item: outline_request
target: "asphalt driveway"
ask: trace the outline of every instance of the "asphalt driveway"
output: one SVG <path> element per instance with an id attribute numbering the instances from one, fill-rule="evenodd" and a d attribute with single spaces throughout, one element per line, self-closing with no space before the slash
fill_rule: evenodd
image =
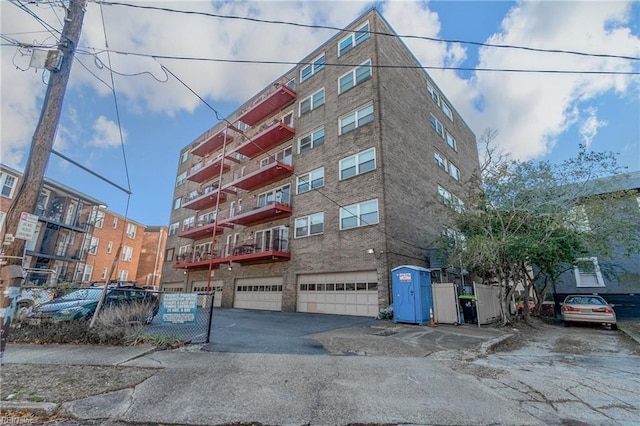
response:
<path id="1" fill-rule="evenodd" d="M 325 355 L 330 354 L 320 342 L 307 336 L 348 328 L 358 328 L 367 329 L 381 321 L 368 317 L 346 316 L 335 315 L 300 313 L 294 313 L 254 310 L 214 308 L 210 343 L 205 346 L 204 350 L 212 352 L 257 353 L 307 355 Z"/>

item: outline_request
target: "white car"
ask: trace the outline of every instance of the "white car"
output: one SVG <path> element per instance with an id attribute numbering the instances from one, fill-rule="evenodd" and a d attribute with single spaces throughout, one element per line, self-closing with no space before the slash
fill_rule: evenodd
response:
<path id="1" fill-rule="evenodd" d="M 561 311 L 564 325 L 568 326 L 575 322 L 597 323 L 609 325 L 612 330 L 617 330 L 617 326 L 616 315 L 612 305 L 608 304 L 602 297 L 595 295 L 571 295 L 566 297 L 562 305 Z"/>

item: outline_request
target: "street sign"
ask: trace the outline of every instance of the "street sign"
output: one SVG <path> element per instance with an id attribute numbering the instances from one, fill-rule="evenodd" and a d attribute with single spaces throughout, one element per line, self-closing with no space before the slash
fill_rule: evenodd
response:
<path id="1" fill-rule="evenodd" d="M 15 238 L 26 240 L 30 240 L 34 238 L 37 227 L 38 220 L 38 216 L 24 212 L 22 212 L 18 225 L 16 235 L 15 233 Z"/>
<path id="2" fill-rule="evenodd" d="M 198 293 L 165 293 L 162 298 L 162 303 L 160 312 L 161 324 L 193 324 L 197 323 L 197 309 Z"/>

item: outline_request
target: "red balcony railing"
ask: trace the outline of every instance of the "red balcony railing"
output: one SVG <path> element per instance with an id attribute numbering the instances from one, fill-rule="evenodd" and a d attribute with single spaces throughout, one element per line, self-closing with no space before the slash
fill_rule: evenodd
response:
<path id="1" fill-rule="evenodd" d="M 280 144 L 281 143 L 290 139 L 295 135 L 295 129 L 285 124 L 278 120 L 270 126 L 266 127 L 256 135 L 251 138 L 251 140 L 242 144 L 233 151 L 252 158 Z"/>
<path id="2" fill-rule="evenodd" d="M 203 157 L 207 154 L 217 150 L 221 148 L 224 144 L 225 138 L 225 132 L 224 130 L 206 139 L 194 148 L 191 150 L 192 154 Z M 233 136 L 226 134 L 226 142 L 228 146 L 233 140 Z"/>
<path id="3" fill-rule="evenodd" d="M 181 206 L 188 209 L 195 210 L 202 210 L 210 207 L 214 207 L 217 201 L 219 186 L 217 182 L 208 186 L 204 190 L 189 194 L 183 198 Z M 227 194 L 224 192 L 220 192 L 220 202 L 226 201 Z"/>
<path id="4" fill-rule="evenodd" d="M 292 209 L 288 204 L 280 203 L 271 203 L 271 204 L 254 208 L 249 210 L 243 210 L 230 218 L 226 219 L 227 222 L 245 226 L 252 226 L 281 218 L 290 217 L 292 213 Z"/>
<path id="5" fill-rule="evenodd" d="M 192 166 L 189 175 L 187 176 L 187 180 L 200 183 L 204 182 L 218 176 L 222 167 L 223 173 L 229 170 L 230 166 L 221 155 L 209 158 L 206 158 Z"/>
<path id="6" fill-rule="evenodd" d="M 236 188 L 243 189 L 248 191 L 265 186 L 283 179 L 292 175 L 294 171 L 293 167 L 285 162 L 274 161 L 269 164 L 265 165 L 242 176 L 222 187 L 222 191 L 234 192 Z M 285 161 L 290 162 L 290 159 Z"/>
<path id="7" fill-rule="evenodd" d="M 293 83 L 286 84 L 276 83 L 270 90 L 263 94 L 250 105 L 244 111 L 237 119 L 242 122 L 250 126 L 254 125 L 283 107 L 294 101 L 296 97 L 295 87 Z"/>
<path id="8" fill-rule="evenodd" d="M 286 261 L 290 260 L 291 256 L 288 245 L 288 239 L 275 237 L 261 245 L 255 244 L 235 244 L 229 245 L 228 250 L 226 245 L 222 246 L 219 252 L 216 250 L 212 253 L 208 253 L 190 252 L 178 255 L 174 264 L 174 269 L 202 269 L 211 265 L 217 269 L 220 265 L 235 263 L 244 264 L 253 264 Z"/>
<path id="9" fill-rule="evenodd" d="M 233 228 L 233 224 L 227 223 L 223 224 L 219 223 L 216 225 L 214 219 L 210 222 L 204 223 L 198 223 L 191 226 L 183 230 L 177 234 L 177 236 L 194 240 L 200 239 L 206 237 L 212 237 L 214 229 L 215 228 L 216 235 L 222 234 L 225 228 Z"/>

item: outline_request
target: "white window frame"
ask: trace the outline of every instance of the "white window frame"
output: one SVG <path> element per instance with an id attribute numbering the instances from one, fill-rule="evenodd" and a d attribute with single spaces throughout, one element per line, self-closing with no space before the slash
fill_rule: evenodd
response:
<path id="1" fill-rule="evenodd" d="M 185 183 L 186 182 L 187 172 L 183 172 L 177 176 L 176 183 L 176 187 L 177 187 Z"/>
<path id="2" fill-rule="evenodd" d="M 438 186 L 438 194 L 441 198 L 443 203 L 448 206 L 452 206 L 452 195 L 450 191 L 439 185 Z"/>
<path id="3" fill-rule="evenodd" d="M 301 83 L 309 79 L 318 72 L 324 69 L 325 63 L 325 54 L 323 53 L 314 59 L 307 65 L 300 69 L 300 83 Z M 308 68 L 310 72 L 305 78 L 304 73 Z"/>
<path id="4" fill-rule="evenodd" d="M 305 174 L 298 176 L 296 182 L 296 194 L 302 194 L 324 186 L 324 167 L 320 167 Z M 305 185 L 309 188 L 301 191 L 301 186 Z"/>
<path id="5" fill-rule="evenodd" d="M 372 199 L 348 206 L 340 208 L 340 230 L 344 230 L 367 226 L 375 225 L 379 223 L 379 208 L 378 199 Z M 376 217 L 375 222 L 371 221 L 367 221 L 362 219 L 363 214 L 361 213 L 362 207 L 369 204 L 375 204 L 375 209 Z M 346 219 L 355 218 L 356 218 L 356 225 L 352 226 L 344 227 L 342 222 Z M 366 215 L 371 214 L 369 213 L 365 213 Z"/>
<path id="6" fill-rule="evenodd" d="M 89 247 L 87 253 L 92 255 L 96 255 L 98 251 L 99 239 L 100 238 L 95 237 L 91 237 L 91 239 Z"/>
<path id="7" fill-rule="evenodd" d="M 440 97 L 438 93 L 433 87 L 432 85 L 428 84 L 427 85 L 427 91 L 430 95 L 433 101 L 438 105 L 440 105 Z"/>
<path id="8" fill-rule="evenodd" d="M 299 117 L 301 117 L 305 114 L 309 113 L 314 110 L 325 104 L 326 99 L 325 96 L 325 91 L 324 87 L 323 87 L 310 95 L 299 102 Z M 305 102 L 309 102 L 309 109 L 303 112 L 303 105 Z M 322 99 L 321 103 L 316 103 L 318 102 L 317 98 L 320 93 L 322 93 Z"/>
<path id="9" fill-rule="evenodd" d="M 91 281 L 91 279 L 93 271 L 93 265 L 85 265 L 83 272 L 81 281 L 83 282 L 87 282 Z"/>
<path id="10" fill-rule="evenodd" d="M 137 226 L 136 225 L 131 223 L 127 223 L 127 227 L 126 234 L 130 239 L 135 239 L 137 230 Z"/>
<path id="11" fill-rule="evenodd" d="M 101 279 L 106 279 L 107 277 L 108 269 L 107 267 L 103 267 L 101 275 Z"/>
<path id="12" fill-rule="evenodd" d="M 111 241 L 109 241 L 107 245 L 106 253 L 109 254 L 112 252 L 113 248 L 113 242 Z"/>
<path id="13" fill-rule="evenodd" d="M 176 235 L 178 232 L 180 225 L 179 221 L 174 223 L 172 223 L 169 227 L 168 235 L 170 236 L 172 235 Z"/>
<path id="14" fill-rule="evenodd" d="M 456 181 L 460 181 L 461 178 L 460 169 L 452 163 L 450 161 L 449 163 L 449 172 L 450 176 L 454 178 Z"/>
<path id="15" fill-rule="evenodd" d="M 128 270 L 123 270 L 125 269 L 121 270 L 120 269 L 118 276 L 118 280 L 123 281 L 127 281 L 128 279 Z"/>
<path id="16" fill-rule="evenodd" d="M 441 105 L 442 110 L 444 113 L 449 119 L 449 120 L 453 122 L 453 114 L 451 108 L 444 102 L 442 102 Z"/>
<path id="17" fill-rule="evenodd" d="M 464 202 L 458 197 L 455 194 L 451 193 L 452 198 L 452 202 L 451 205 L 452 209 L 458 213 L 462 214 L 465 210 L 464 206 Z"/>
<path id="18" fill-rule="evenodd" d="M 117 229 L 118 223 L 118 218 L 116 217 L 113 218 L 112 227 L 113 229 Z"/>
<path id="19" fill-rule="evenodd" d="M 377 168 L 377 164 L 375 147 L 362 151 L 354 155 L 344 158 L 339 161 L 339 179 L 340 181 L 352 178 L 365 173 L 373 171 Z M 372 160 L 361 161 L 361 157 L 372 152 L 373 154 L 373 168 L 363 171 L 361 170 L 362 164 L 367 163 Z M 352 176 L 343 177 L 343 171 L 351 168 L 355 168 L 355 172 Z M 343 165 L 348 162 L 353 162 L 353 165 L 346 167 Z"/>
<path id="20" fill-rule="evenodd" d="M 321 212 L 301 217 L 295 219 L 294 226 L 294 238 L 302 238 L 320 235 L 324 234 L 324 214 L 325 213 Z M 322 225 L 322 229 L 319 231 L 312 232 L 313 225 L 318 225 L 320 224 Z M 297 230 L 304 228 L 304 234 L 300 235 Z"/>
<path id="21" fill-rule="evenodd" d="M 371 122 L 373 122 L 374 118 L 375 109 L 372 102 L 370 102 L 339 118 L 338 128 L 339 130 L 339 135 L 343 135 Z M 354 127 L 348 130 L 343 130 L 347 125 L 353 123 Z M 361 123 L 362 117 L 370 117 L 372 118 L 368 121 L 363 122 L 365 123 Z M 364 111 L 368 112 L 368 109 L 371 109 L 371 113 L 365 115 Z M 348 119 L 349 123 L 345 126 L 344 121 Z"/>
<path id="22" fill-rule="evenodd" d="M 324 126 L 298 139 L 298 154 L 300 154 L 309 151 L 315 147 L 323 145 L 325 141 L 325 131 Z M 309 138 L 309 148 L 302 150 L 303 140 Z M 320 132 L 322 132 L 322 136 L 319 135 Z M 305 145 L 308 142 L 304 141 Z"/>
<path id="23" fill-rule="evenodd" d="M 444 139 L 445 138 L 445 134 L 444 127 L 440 121 L 432 114 L 430 114 L 430 124 L 433 130 L 438 134 Z"/>
<path id="24" fill-rule="evenodd" d="M 457 152 L 457 142 L 455 138 L 448 132 L 446 132 L 446 136 L 445 138 L 447 145 L 455 151 Z"/>
<path id="25" fill-rule="evenodd" d="M 0 193 L 4 197 L 8 198 L 12 198 L 15 191 L 16 185 L 18 181 L 18 177 L 8 173 L 0 172 Z M 7 186 L 9 189 L 7 194 L 3 194 L 8 180 L 11 180 L 11 185 Z"/>
<path id="26" fill-rule="evenodd" d="M 574 272 L 576 283 L 576 287 L 583 288 L 606 287 L 601 271 L 599 267 L 597 257 L 586 257 L 576 259 L 577 262 L 589 262 L 589 261 L 593 263 L 594 271 L 593 273 L 586 273 L 580 271 L 579 265 L 574 265 Z M 583 284 L 583 275 L 589 275 L 596 279 L 596 285 L 589 282 Z"/>
<path id="27" fill-rule="evenodd" d="M 183 231 L 187 231 L 195 226 L 195 216 L 191 216 L 189 217 L 184 219 L 182 223 L 182 229 Z"/>
<path id="28" fill-rule="evenodd" d="M 439 151 L 434 151 L 434 159 L 436 164 L 443 170 L 448 172 L 448 162 L 445 156 L 438 152 Z"/>
<path id="29" fill-rule="evenodd" d="M 182 203 L 182 199 L 183 198 L 179 197 L 175 199 L 174 198 L 173 209 L 174 210 L 176 210 L 180 208 Z"/>
<path id="30" fill-rule="evenodd" d="M 371 59 L 369 59 L 358 66 L 349 71 L 338 78 L 338 94 L 344 93 L 355 87 L 359 84 L 371 78 L 372 74 Z M 358 71 L 364 68 L 368 69 L 368 73 L 365 77 L 358 80 Z M 342 89 L 342 80 L 349 77 L 350 81 L 350 86 L 343 90 Z"/>
<path id="31" fill-rule="evenodd" d="M 353 31 L 348 35 L 340 40 L 337 44 L 338 57 L 352 50 L 356 46 L 368 39 L 370 36 L 370 30 L 369 21 L 367 21 L 354 31 Z M 349 40 L 349 45 L 345 44 L 343 49 L 341 49 L 341 45 Z"/>
<path id="32" fill-rule="evenodd" d="M 187 162 L 189 158 L 189 151 L 182 152 L 180 162 L 181 164 Z"/>
<path id="33" fill-rule="evenodd" d="M 122 255 L 121 260 L 124 261 L 130 262 L 132 260 L 133 256 L 133 247 L 127 246 L 123 246 L 122 251 Z"/>

